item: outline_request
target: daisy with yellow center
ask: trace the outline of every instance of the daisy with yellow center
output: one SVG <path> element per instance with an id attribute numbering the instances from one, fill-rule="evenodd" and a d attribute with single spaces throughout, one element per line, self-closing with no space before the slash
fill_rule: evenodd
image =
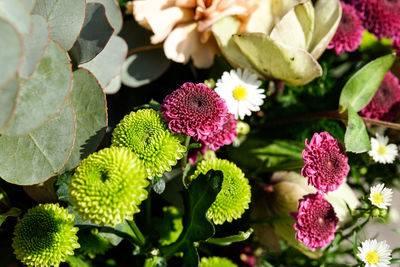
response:
<path id="1" fill-rule="evenodd" d="M 378 185 L 371 187 L 369 200 L 370 200 L 373 205 L 378 207 L 379 208 L 383 209 L 387 209 L 387 207 L 391 205 L 391 201 L 392 199 L 393 193 L 392 189 L 388 188 L 385 188 L 384 184 L 378 184 Z"/>
<path id="2" fill-rule="evenodd" d="M 375 162 L 383 163 L 384 164 L 389 163 L 393 163 L 393 162 L 398 154 L 398 149 L 396 145 L 394 144 L 388 144 L 389 139 L 385 136 L 381 136 L 381 135 L 377 133 L 375 138 L 371 138 L 371 151 L 368 152 Z"/>
<path id="3" fill-rule="evenodd" d="M 221 78 L 217 82 L 215 91 L 219 96 L 225 100 L 228 107 L 229 112 L 235 115 L 235 119 L 244 119 L 245 115 L 250 116 L 251 112 L 258 111 L 263 103 L 265 98 L 264 89 L 259 89 L 261 82 L 256 75 L 249 72 L 246 70 L 239 69 L 228 72 L 224 72 Z"/>
<path id="4" fill-rule="evenodd" d="M 358 247 L 359 252 L 357 255 L 365 264 L 366 267 L 383 267 L 390 266 L 391 255 L 391 251 L 389 245 L 384 241 L 378 242 L 374 239 L 372 240 L 367 240 L 361 243 L 361 247 Z"/>

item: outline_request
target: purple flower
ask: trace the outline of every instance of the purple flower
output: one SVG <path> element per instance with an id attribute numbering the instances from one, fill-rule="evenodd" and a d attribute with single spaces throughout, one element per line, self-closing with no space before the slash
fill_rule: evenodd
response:
<path id="1" fill-rule="evenodd" d="M 207 137 L 203 140 L 206 145 L 211 149 L 216 152 L 221 146 L 226 145 L 230 145 L 235 139 L 237 135 L 236 128 L 237 122 L 233 114 L 229 113 L 228 116 L 228 120 L 223 126 L 221 130 L 213 135 L 205 136 Z"/>
<path id="2" fill-rule="evenodd" d="M 342 11 L 342 17 L 338 28 L 333 38 L 329 44 L 327 48 L 332 49 L 333 48 L 338 55 L 346 51 L 349 52 L 355 51 L 361 43 L 364 30 L 362 22 L 353 6 L 347 4 L 341 1 Z"/>
<path id="3" fill-rule="evenodd" d="M 294 228 L 296 231 L 296 239 L 297 239 L 313 251 L 317 248 L 322 248 L 331 242 L 334 238 L 338 222 L 338 218 L 331 204 L 324 199 L 323 195 L 317 193 L 315 194 L 309 194 L 300 199 L 298 205 L 298 213 L 291 214 L 296 221 Z"/>
<path id="4" fill-rule="evenodd" d="M 166 96 L 160 108 L 161 113 L 164 115 L 163 120 L 167 122 L 169 127 L 172 132 L 182 133 L 193 137 L 195 141 L 203 140 L 208 136 L 213 135 L 218 132 L 223 128 L 223 124 L 227 121 L 228 110 L 224 100 L 218 96 L 219 95 L 203 84 L 195 84 L 187 82 L 170 94 Z"/>
<path id="5" fill-rule="evenodd" d="M 301 171 L 303 176 L 308 178 L 308 184 L 312 185 L 319 191 L 325 193 L 336 190 L 342 183 L 349 171 L 348 159 L 342 146 L 337 139 L 333 138 L 328 132 L 323 132 L 319 133 L 315 133 L 309 143 L 307 138 L 304 143 L 306 148 L 302 153 L 303 159 L 305 164 Z"/>
<path id="6" fill-rule="evenodd" d="M 389 71 L 385 76 L 380 86 L 375 94 L 369 103 L 360 111 L 360 115 L 370 118 L 375 119 L 387 121 L 391 121 L 398 117 L 400 110 L 400 87 L 398 79 Z"/>

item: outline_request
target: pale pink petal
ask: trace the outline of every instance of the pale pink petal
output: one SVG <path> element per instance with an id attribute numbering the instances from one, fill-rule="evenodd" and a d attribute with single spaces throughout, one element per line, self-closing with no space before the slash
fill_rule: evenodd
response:
<path id="1" fill-rule="evenodd" d="M 175 0 L 175 5 L 179 7 L 188 8 L 195 8 L 196 6 L 196 0 Z"/>
<path id="2" fill-rule="evenodd" d="M 196 49 L 191 56 L 192 56 L 193 63 L 195 67 L 200 68 L 208 68 L 212 65 L 214 60 L 214 56 L 218 53 L 218 47 L 216 43 L 214 38 L 209 38 L 208 42 L 204 44 L 199 44 Z"/>

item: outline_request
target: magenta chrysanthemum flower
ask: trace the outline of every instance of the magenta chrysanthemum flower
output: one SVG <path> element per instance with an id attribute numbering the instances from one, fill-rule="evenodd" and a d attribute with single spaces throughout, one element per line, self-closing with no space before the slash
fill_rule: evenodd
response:
<path id="1" fill-rule="evenodd" d="M 298 204 L 298 213 L 291 214 L 296 221 L 294 228 L 296 231 L 296 239 L 297 239 L 313 251 L 317 248 L 322 248 L 334 240 L 336 229 L 338 222 L 338 218 L 331 204 L 320 194 L 316 193 L 317 194 L 308 194 L 301 199 Z"/>
<path id="2" fill-rule="evenodd" d="M 205 139 L 208 135 L 213 135 L 221 130 L 227 119 L 228 110 L 224 100 L 218 96 L 218 94 L 203 84 L 195 84 L 187 82 L 166 97 L 163 102 L 160 109 L 164 116 L 163 120 L 167 122 L 171 131 L 185 134 L 191 136 L 197 141 Z"/>
<path id="3" fill-rule="evenodd" d="M 342 17 L 338 28 L 333 38 L 329 44 L 327 48 L 330 49 L 334 49 L 337 55 L 341 54 L 346 51 L 351 52 L 356 50 L 362 41 L 362 37 L 364 30 L 361 19 L 359 17 L 354 7 L 343 2 L 341 2 L 342 10 Z"/>
<path id="4" fill-rule="evenodd" d="M 312 185 L 319 191 L 325 193 L 336 190 L 342 183 L 349 171 L 348 159 L 346 155 L 343 147 L 338 140 L 333 137 L 327 132 L 323 132 L 319 133 L 315 133 L 309 143 L 307 138 L 305 142 L 306 149 L 302 153 L 303 159 L 305 164 L 302 170 L 302 174 L 304 177 L 308 177 L 308 184 Z"/>
<path id="5" fill-rule="evenodd" d="M 365 28 L 379 38 L 386 37 L 392 37 L 399 33 L 400 27 L 400 0 L 350 0 L 351 5 L 353 5 L 358 12 L 361 19 Z"/>
<path id="6" fill-rule="evenodd" d="M 361 115 L 369 118 L 387 121 L 391 121 L 395 119 L 399 115 L 400 111 L 400 87 L 398 79 L 389 71 L 385 76 L 380 86 L 368 105 L 363 108 L 359 113 Z"/>
<path id="7" fill-rule="evenodd" d="M 224 124 L 221 130 L 213 135 L 210 135 L 203 139 L 204 142 L 211 150 L 216 151 L 222 146 L 225 145 L 230 145 L 235 139 L 237 135 L 236 128 L 237 122 L 233 114 L 229 113 L 227 122 Z"/>

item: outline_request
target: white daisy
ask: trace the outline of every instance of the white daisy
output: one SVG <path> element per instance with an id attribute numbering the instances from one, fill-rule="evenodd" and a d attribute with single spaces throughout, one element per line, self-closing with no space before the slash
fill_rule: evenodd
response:
<path id="1" fill-rule="evenodd" d="M 361 243 L 361 247 L 358 247 L 359 252 L 357 255 L 365 264 L 366 267 L 383 267 L 390 266 L 391 252 L 389 245 L 384 241 L 378 242 L 374 239 L 372 240 L 367 240 Z"/>
<path id="2" fill-rule="evenodd" d="M 368 153 L 373 159 L 376 162 L 382 163 L 384 164 L 389 163 L 393 163 L 393 162 L 398 154 L 398 149 L 396 145 L 394 144 L 388 144 L 389 140 L 387 136 L 381 136 L 381 135 L 377 133 L 376 136 L 376 140 L 375 138 L 371 138 L 371 145 L 372 149 Z"/>
<path id="3" fill-rule="evenodd" d="M 387 209 L 387 207 L 391 205 L 391 201 L 392 199 L 393 193 L 392 189 L 388 188 L 385 188 L 384 184 L 379 184 L 370 188 L 370 195 L 369 199 L 373 205 L 377 206 L 379 208 L 383 209 Z"/>
<path id="4" fill-rule="evenodd" d="M 243 119 L 246 115 L 250 116 L 252 111 L 259 111 L 260 107 L 263 103 L 265 98 L 264 89 L 258 89 L 262 82 L 256 78 L 258 77 L 245 69 L 244 70 L 238 69 L 228 72 L 224 72 L 221 78 L 217 81 L 215 90 L 219 96 L 225 100 L 230 113 L 234 114 L 236 119 Z"/>

